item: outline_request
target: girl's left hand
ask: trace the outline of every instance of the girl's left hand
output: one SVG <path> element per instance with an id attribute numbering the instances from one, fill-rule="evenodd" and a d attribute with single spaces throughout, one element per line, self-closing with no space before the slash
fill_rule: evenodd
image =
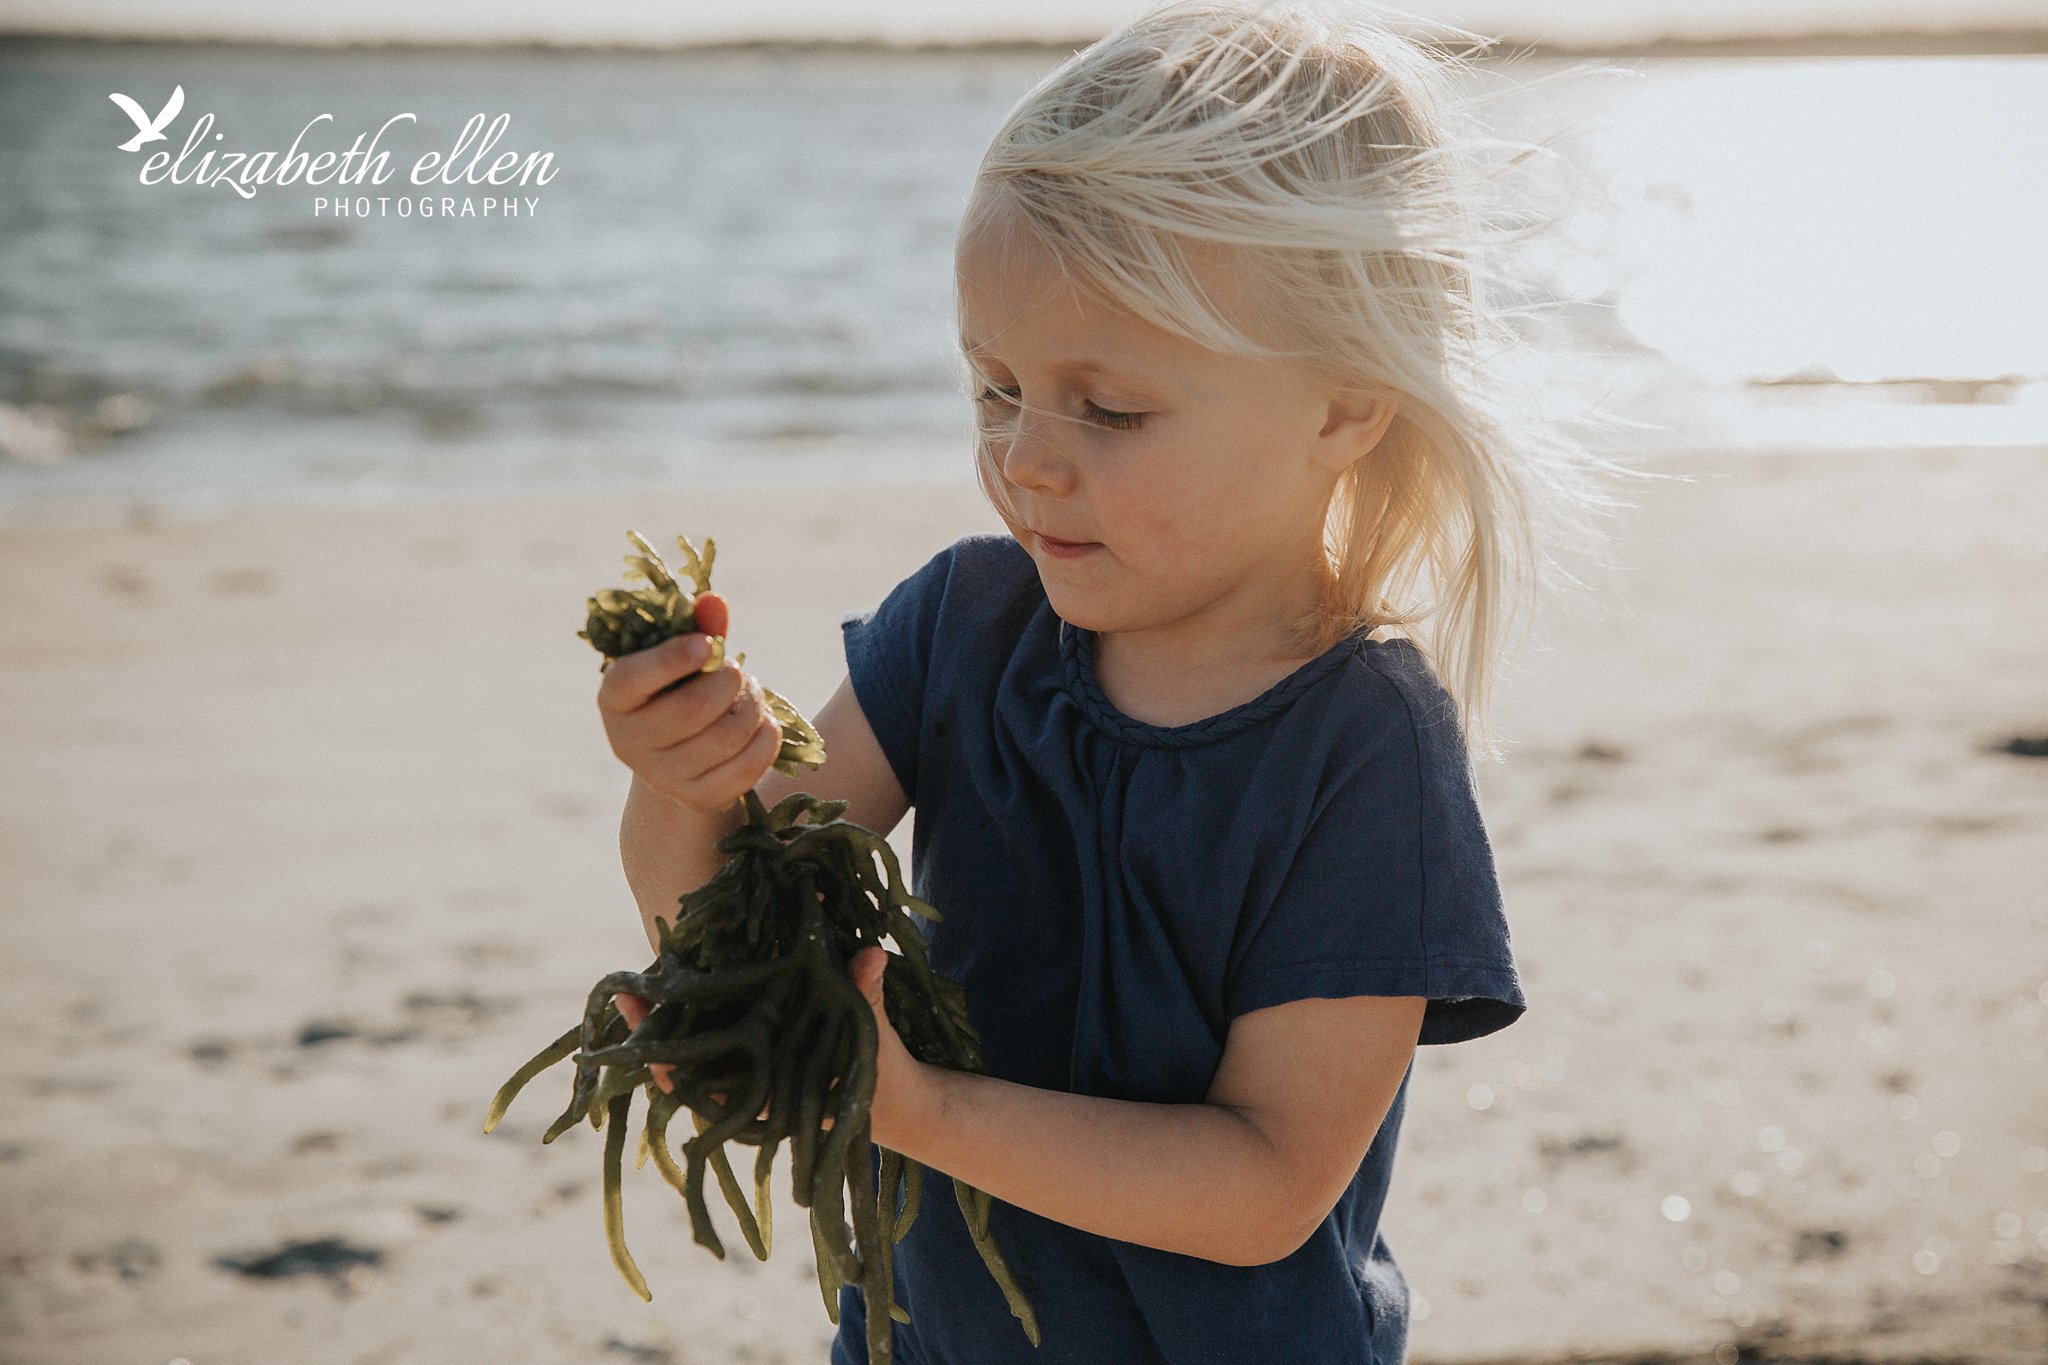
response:
<path id="1" fill-rule="evenodd" d="M 889 954 L 881 947 L 870 946 L 857 952 L 847 966 L 854 985 L 868 1001 L 876 1020 L 878 1037 L 876 1082 L 870 1116 L 872 1142 L 902 1152 L 929 1110 L 932 1067 L 917 1061 L 908 1051 L 885 1013 L 883 980 Z"/>

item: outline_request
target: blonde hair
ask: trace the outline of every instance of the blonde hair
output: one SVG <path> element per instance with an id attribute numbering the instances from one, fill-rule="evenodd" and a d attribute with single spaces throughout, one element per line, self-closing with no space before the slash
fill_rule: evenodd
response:
<path id="1" fill-rule="evenodd" d="M 1549 530 L 1592 534 L 1581 512 L 1609 504 L 1586 476 L 1604 464 L 1573 438 L 1527 379 L 1517 381 L 1511 311 L 1491 304 L 1487 288 L 1510 271 L 1492 252 L 1519 230 L 1478 213 L 1485 150 L 1506 146 L 1522 159 L 1530 148 L 1485 137 L 1451 97 L 1449 78 L 1462 62 L 1396 33 L 1356 5 L 1316 0 L 1234 3 L 1185 0 L 1160 6 L 1072 56 L 1020 98 L 984 153 L 961 227 L 962 241 L 1004 207 L 1015 211 L 1065 271 L 1149 323 L 1216 351 L 1300 362 L 1350 392 L 1394 395 L 1397 414 L 1375 450 L 1341 474 L 1325 517 L 1325 600 L 1303 633 L 1317 654 L 1356 631 L 1389 627 L 1414 639 L 1446 685 L 1472 751 L 1497 757 L 1484 717 L 1506 638 L 1531 605 Z M 1219 245 L 1257 315 L 1225 317 L 1201 287 L 1196 251 Z M 975 456 L 983 491 L 999 509 L 1006 506 L 983 425 Z"/>

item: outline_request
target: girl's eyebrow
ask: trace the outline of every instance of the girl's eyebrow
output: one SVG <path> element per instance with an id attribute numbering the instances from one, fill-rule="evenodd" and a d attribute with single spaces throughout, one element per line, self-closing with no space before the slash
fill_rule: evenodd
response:
<path id="1" fill-rule="evenodd" d="M 1055 362 L 1051 368 L 1056 373 L 1075 375 L 1089 374 L 1102 376 L 1150 387 L 1139 375 L 1124 372 L 1103 361 L 1087 357 L 1077 357 Z M 972 362 L 979 358 L 976 348 L 967 344 L 963 339 L 961 343 L 963 354 Z"/>

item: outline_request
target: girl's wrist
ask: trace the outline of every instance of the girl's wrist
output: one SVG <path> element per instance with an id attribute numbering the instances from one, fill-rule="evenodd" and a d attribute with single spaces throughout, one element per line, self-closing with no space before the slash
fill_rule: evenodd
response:
<path id="1" fill-rule="evenodd" d="M 891 1086 L 888 1105 L 877 1105 L 871 1116 L 873 1142 L 917 1160 L 929 1148 L 931 1137 L 941 1126 L 954 1073 L 945 1068 L 906 1057 L 907 1065 L 891 1080 L 900 1080 L 901 1084 Z"/>

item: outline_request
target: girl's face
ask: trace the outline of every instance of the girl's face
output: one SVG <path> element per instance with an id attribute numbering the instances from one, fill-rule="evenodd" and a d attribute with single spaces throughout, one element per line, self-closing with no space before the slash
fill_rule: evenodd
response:
<path id="1" fill-rule="evenodd" d="M 1393 413 L 1390 402 L 1344 399 L 1291 365 L 1215 352 L 1155 327 L 1096 293 L 1068 286 L 1050 254 L 1028 230 L 1003 231 L 986 221 L 962 240 L 956 260 L 964 349 L 980 395 L 978 406 L 1004 522 L 1034 560 L 1051 604 L 1064 620 L 1099 633 L 1141 636 L 1182 660 L 1291 654 L 1294 631 L 1317 604 L 1324 577 L 1323 524 L 1334 482 L 1344 467 L 1370 450 Z M 1211 288 L 1230 288 L 1222 271 Z"/>

